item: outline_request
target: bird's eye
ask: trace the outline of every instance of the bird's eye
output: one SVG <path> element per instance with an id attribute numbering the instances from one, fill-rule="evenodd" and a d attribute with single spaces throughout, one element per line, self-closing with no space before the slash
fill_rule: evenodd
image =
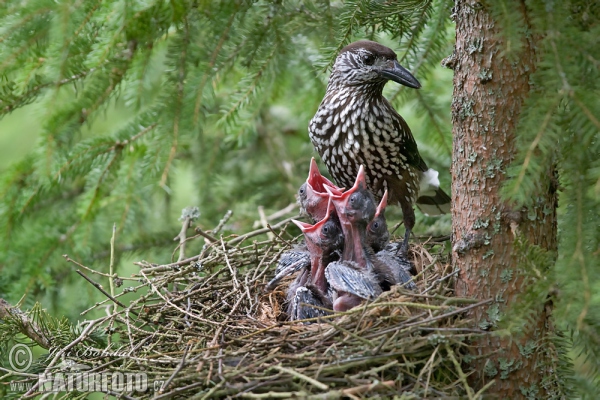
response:
<path id="1" fill-rule="evenodd" d="M 377 221 L 375 222 L 373 222 L 373 227 L 374 229 L 378 229 L 379 227 L 379 222 Z"/>
<path id="2" fill-rule="evenodd" d="M 363 62 L 365 65 L 369 65 L 369 66 L 374 64 L 375 58 L 373 55 L 367 54 L 362 57 Z"/>
<path id="3" fill-rule="evenodd" d="M 329 232 L 329 228 L 326 226 L 325 225 L 322 229 L 323 233 L 326 234 Z"/>

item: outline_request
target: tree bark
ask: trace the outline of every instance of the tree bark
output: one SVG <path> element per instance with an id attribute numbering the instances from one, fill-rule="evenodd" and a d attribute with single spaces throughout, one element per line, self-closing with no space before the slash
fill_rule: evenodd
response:
<path id="1" fill-rule="evenodd" d="M 509 60 L 505 55 L 506 44 L 487 5 L 475 0 L 457 0 L 454 10 L 456 25 L 456 48 L 449 65 L 455 69 L 452 111 L 453 127 L 453 155 L 452 172 L 453 264 L 461 270 L 456 289 L 458 296 L 497 300 L 491 306 L 473 311 L 472 316 L 479 328 L 494 330 L 518 297 L 532 281 L 523 265 L 526 259 L 520 243 L 552 251 L 557 248 L 556 197 L 550 167 L 548 177 L 548 191 L 539 194 L 536 205 L 529 209 L 514 209 L 500 198 L 500 189 L 506 179 L 505 170 L 513 159 L 516 149 L 517 126 L 523 104 L 530 90 L 529 77 L 536 70 L 535 39 L 523 36 L 522 49 L 518 58 Z M 555 374 L 550 370 L 556 359 L 549 337 L 552 332 L 550 316 L 551 304 L 538 304 L 526 328 L 519 334 L 508 336 L 490 335 L 472 344 L 471 384 L 479 389 L 494 380 L 487 393 L 497 398 L 548 398 L 555 389 L 547 380 Z M 527 10 L 523 2 L 514 2 L 527 22 Z"/>

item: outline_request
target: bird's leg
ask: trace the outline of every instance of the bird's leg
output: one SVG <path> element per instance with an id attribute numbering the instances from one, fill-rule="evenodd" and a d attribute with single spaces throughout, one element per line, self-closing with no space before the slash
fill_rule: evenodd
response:
<path id="1" fill-rule="evenodd" d="M 401 203 L 402 209 L 405 228 L 405 234 L 404 241 L 400 249 L 399 256 L 407 257 L 408 253 L 409 245 L 408 245 L 411 232 L 414 226 L 415 222 L 415 217 L 414 210 L 411 204 L 405 203 Z"/>
<path id="2" fill-rule="evenodd" d="M 399 249 L 399 251 L 398 255 L 404 257 L 408 256 L 408 249 L 409 249 L 408 245 L 409 239 L 411 232 L 411 230 L 407 227 L 405 231 L 405 234 L 402 245 Z"/>

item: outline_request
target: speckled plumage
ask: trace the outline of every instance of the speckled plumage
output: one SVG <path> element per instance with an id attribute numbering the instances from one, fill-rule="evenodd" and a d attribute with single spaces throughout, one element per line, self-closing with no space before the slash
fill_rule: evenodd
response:
<path id="1" fill-rule="evenodd" d="M 367 186 L 379 200 L 387 189 L 390 203 L 401 203 L 407 234 L 414 225 L 414 215 L 413 204 L 419 200 L 428 205 L 434 205 L 426 212 L 433 213 L 438 209 L 439 213 L 448 212 L 450 199 L 439 187 L 439 182 L 429 185 L 427 198 L 419 198 L 419 192 L 423 189 L 420 184 L 423 176 L 429 169 L 420 155 L 415 141 L 407 124 L 382 94 L 383 87 L 390 79 L 410 87 L 419 88 L 420 84 L 410 73 L 398 64 L 396 54 L 390 49 L 372 41 L 358 41 L 342 49 L 334 64 L 325 96 L 309 125 L 309 137 L 339 187 L 351 187 L 361 164 L 365 167 Z"/>

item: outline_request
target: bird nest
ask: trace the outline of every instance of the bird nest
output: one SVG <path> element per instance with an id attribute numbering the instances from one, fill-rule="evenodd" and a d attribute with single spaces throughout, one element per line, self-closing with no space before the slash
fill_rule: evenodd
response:
<path id="1" fill-rule="evenodd" d="M 54 354 L 46 371 L 64 361 L 96 371 L 112 371 L 148 374 L 149 389 L 144 392 L 120 394 L 124 398 L 291 398 L 353 398 L 402 396 L 406 398 L 473 396 L 461 367 L 463 350 L 471 337 L 483 334 L 472 328 L 466 312 L 480 304 L 473 300 L 456 298 L 453 293 L 455 273 L 449 264 L 443 242 L 424 240 L 410 246 L 412 258 L 418 273 L 414 278 L 419 290 L 409 291 L 394 287 L 373 301 L 345 312 L 315 319 L 309 324 L 287 320 L 285 313 L 285 290 L 290 281 L 285 281 L 273 291 L 267 293 L 264 288 L 271 277 L 280 255 L 301 239 L 290 234 L 290 218 L 279 223 L 241 236 L 217 237 L 217 230 L 205 232 L 197 228 L 195 237 L 206 239 L 200 255 L 164 265 L 143 261 L 136 263 L 141 269 L 133 276 L 138 286 L 129 288 L 116 278 L 111 293 L 96 285 L 108 297 L 104 303 L 112 304 L 107 315 L 87 325 L 76 340 Z M 95 332 L 111 338 L 103 348 L 96 348 L 97 356 L 90 357 L 89 349 L 95 342 L 90 340 Z M 136 300 L 124 305 L 118 298 L 119 290 L 141 293 Z M 82 268 L 80 274 L 93 283 L 89 268 L 70 260 Z M 76 352 L 76 348 L 87 349 L 86 353 Z M 182 236 L 181 245 L 190 242 Z"/>

